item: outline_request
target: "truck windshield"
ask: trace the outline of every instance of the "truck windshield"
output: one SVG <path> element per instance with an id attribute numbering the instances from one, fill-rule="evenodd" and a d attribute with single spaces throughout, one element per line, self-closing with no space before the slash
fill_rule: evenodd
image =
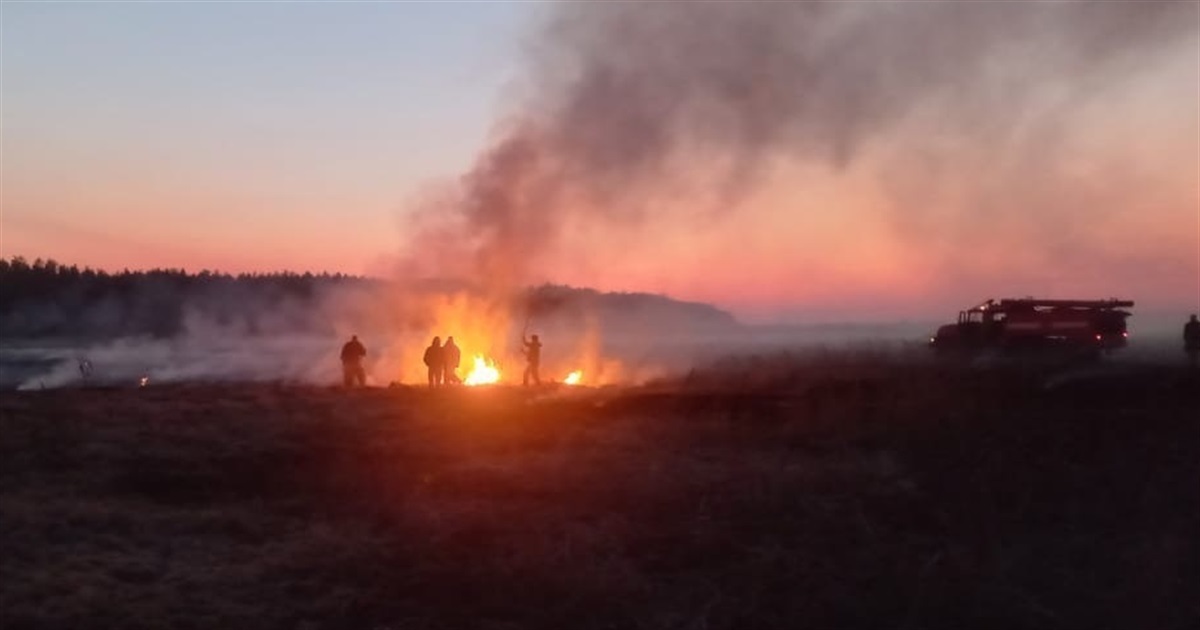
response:
<path id="1" fill-rule="evenodd" d="M 982 323 L 983 319 L 983 313 L 979 311 L 961 311 L 959 315 L 959 323 Z"/>

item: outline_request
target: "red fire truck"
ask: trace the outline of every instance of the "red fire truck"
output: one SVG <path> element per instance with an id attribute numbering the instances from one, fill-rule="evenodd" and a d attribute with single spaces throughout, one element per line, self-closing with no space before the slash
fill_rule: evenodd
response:
<path id="1" fill-rule="evenodd" d="M 1062 300 L 1023 298 L 1013 299 L 989 300 L 959 313 L 957 323 L 941 326 L 930 340 L 930 346 L 939 351 L 972 351 L 992 348 L 1003 350 L 1061 348 L 1094 351 L 1125 347 L 1128 337 L 1126 318 L 1132 314 L 1122 309 L 1133 307 L 1132 301 L 1114 299 L 1100 300 Z"/>

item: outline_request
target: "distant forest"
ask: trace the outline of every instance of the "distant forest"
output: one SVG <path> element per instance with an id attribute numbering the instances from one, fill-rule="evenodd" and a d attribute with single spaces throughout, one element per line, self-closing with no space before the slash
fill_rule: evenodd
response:
<path id="1" fill-rule="evenodd" d="M 208 271 L 191 274 L 179 269 L 160 269 L 112 273 L 39 259 L 31 263 L 20 256 L 6 260 L 0 259 L 0 337 L 73 336 L 78 337 L 137 335 L 172 336 L 182 331 L 185 305 L 198 303 L 220 320 L 228 320 L 266 306 L 292 302 L 310 302 L 324 288 L 354 284 L 367 285 L 372 280 L 340 274 L 281 273 L 233 275 Z"/>
<path id="2" fill-rule="evenodd" d="M 104 338 L 127 336 L 172 337 L 185 331 L 191 318 L 201 317 L 206 323 L 232 327 L 245 334 L 268 334 L 281 332 L 332 333 L 328 300 L 333 295 L 365 294 L 391 286 L 384 280 L 342 274 L 310 273 L 229 274 L 207 271 L 192 274 L 180 269 L 108 272 L 36 258 L 32 263 L 19 256 L 0 260 L 0 339 L 49 337 Z M 707 327 L 737 325 L 732 315 L 706 304 L 680 302 L 663 296 L 634 293 L 609 293 L 545 284 L 527 291 L 521 298 L 525 308 L 548 315 L 590 309 L 614 327 L 680 325 Z"/>

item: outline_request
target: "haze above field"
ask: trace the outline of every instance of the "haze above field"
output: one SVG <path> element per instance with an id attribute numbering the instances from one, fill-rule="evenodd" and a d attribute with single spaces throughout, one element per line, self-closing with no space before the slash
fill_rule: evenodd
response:
<path id="1" fill-rule="evenodd" d="M 670 3 L 83 3 L 2 5 L 3 229 L 0 256 L 43 257 L 108 269 L 164 267 L 229 271 L 321 270 L 399 279 L 482 278 L 505 290 L 548 282 L 611 291 L 642 291 L 715 304 L 747 321 L 940 319 L 975 300 L 1002 296 L 1124 297 L 1151 311 L 1191 311 L 1200 306 L 1200 141 L 1200 44 L 1195 3 Z"/>

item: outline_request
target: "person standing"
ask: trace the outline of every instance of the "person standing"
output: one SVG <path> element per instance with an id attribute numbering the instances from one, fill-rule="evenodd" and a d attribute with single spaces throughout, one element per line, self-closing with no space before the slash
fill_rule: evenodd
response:
<path id="1" fill-rule="evenodd" d="M 532 378 L 535 385 L 540 385 L 539 369 L 540 363 L 540 352 L 542 345 L 537 334 L 533 334 L 531 340 L 527 340 L 523 337 L 524 352 L 527 360 L 527 366 L 523 375 L 523 385 L 527 386 Z"/>
<path id="2" fill-rule="evenodd" d="M 1200 357 L 1200 321 L 1197 320 L 1197 314 L 1192 314 L 1188 322 L 1186 322 L 1183 330 L 1184 348 L 1188 356 L 1189 364 L 1192 368 L 1196 368 Z"/>
<path id="3" fill-rule="evenodd" d="M 443 383 L 448 383 L 459 384 L 463 381 L 457 376 L 456 371 L 460 364 L 461 358 L 461 352 L 455 343 L 453 336 L 449 336 L 443 348 L 443 375 L 442 379 Z"/>
<path id="4" fill-rule="evenodd" d="M 93 366 L 90 360 L 86 358 L 80 358 L 78 364 L 78 366 L 83 382 L 88 383 L 93 372 Z"/>
<path id="5" fill-rule="evenodd" d="M 435 336 L 432 341 L 430 346 L 426 348 L 423 358 L 423 362 L 427 366 L 428 376 L 428 384 L 430 388 L 436 387 L 442 383 L 444 364 L 444 350 L 441 344 L 440 337 Z"/>
<path id="6" fill-rule="evenodd" d="M 340 357 L 343 367 L 344 386 L 348 388 L 356 386 L 365 387 L 365 372 L 362 365 L 362 361 L 366 354 L 365 348 L 358 339 L 356 335 L 352 335 L 352 339 L 342 346 Z"/>

